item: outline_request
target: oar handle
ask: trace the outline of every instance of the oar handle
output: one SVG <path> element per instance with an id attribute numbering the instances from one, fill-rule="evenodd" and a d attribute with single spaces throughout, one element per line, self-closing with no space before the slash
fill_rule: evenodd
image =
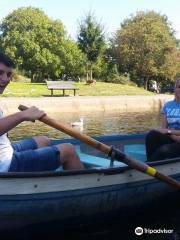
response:
<path id="1" fill-rule="evenodd" d="M 133 159 L 127 156 L 123 153 L 117 149 L 115 149 L 96 140 L 71 128 L 56 122 L 56 121 L 50 118 L 46 115 L 43 115 L 39 120 L 44 123 L 71 136 L 91 146 L 108 155 L 109 156 L 113 156 L 113 158 L 119 161 L 123 162 L 129 166 L 137 170 L 147 174 L 156 178 L 178 189 L 180 189 L 180 183 L 170 177 L 158 172 L 156 169 L 151 167 L 146 164 L 139 161 Z M 23 105 L 21 105 L 17 108 L 22 111 L 28 109 L 29 108 Z"/>
<path id="2" fill-rule="evenodd" d="M 104 144 L 86 135 L 81 133 L 74 129 L 68 126 L 66 127 L 63 123 L 63 125 L 58 122 L 58 123 L 54 120 L 50 118 L 46 115 L 45 115 L 38 119 L 38 120 L 50 126 L 67 134 L 72 137 L 77 139 L 91 146 L 108 155 L 109 155 L 110 151 L 111 151 L 111 147 Z M 29 108 L 23 105 L 19 105 L 18 109 L 22 111 L 26 110 Z"/>

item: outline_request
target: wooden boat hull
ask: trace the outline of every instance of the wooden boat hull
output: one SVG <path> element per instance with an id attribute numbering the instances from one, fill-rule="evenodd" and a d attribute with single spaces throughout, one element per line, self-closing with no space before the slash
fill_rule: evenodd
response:
<path id="1" fill-rule="evenodd" d="M 76 225 L 80 225 L 97 220 L 102 221 L 111 216 L 118 216 L 119 221 L 124 221 L 124 219 L 136 214 L 140 214 L 148 209 L 164 207 L 165 199 L 167 200 L 167 205 L 174 204 L 180 200 L 180 194 L 178 190 L 174 189 L 166 184 L 126 166 L 122 167 L 106 168 L 100 168 L 88 169 L 84 171 L 51 172 L 41 173 L 9 173 L 0 175 L 0 231 L 15 230 L 31 226 L 42 225 L 58 222 L 60 228 L 74 227 Z M 153 163 L 159 171 L 171 176 L 180 181 L 180 159 L 176 159 L 171 161 L 164 161 L 164 163 Z"/>

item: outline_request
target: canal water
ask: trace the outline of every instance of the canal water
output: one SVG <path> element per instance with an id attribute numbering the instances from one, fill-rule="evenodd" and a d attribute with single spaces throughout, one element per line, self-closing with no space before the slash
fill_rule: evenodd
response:
<path id="1" fill-rule="evenodd" d="M 176 211 L 172 212 L 168 212 L 168 208 L 166 212 L 160 215 L 155 212 L 151 214 L 145 215 L 141 218 L 141 222 L 134 221 L 134 225 L 123 225 L 123 223 L 118 223 L 118 221 L 113 222 L 108 225 L 101 226 L 96 228 L 88 229 L 84 229 L 78 232 L 60 233 L 60 235 L 56 232 L 51 232 L 49 239 L 87 239 L 92 240 L 99 239 L 116 239 L 129 240 L 140 239 L 165 240 L 163 239 L 172 240 L 180 240 L 180 220 L 179 215 Z M 96 114 L 66 114 L 50 116 L 57 121 L 70 127 L 73 122 L 78 121 L 83 116 L 83 126 L 79 127 L 76 127 L 76 130 L 91 136 L 122 134 L 143 133 L 148 131 L 151 129 L 159 127 L 161 123 L 161 115 L 157 112 L 146 112 L 142 113 L 134 112 L 129 113 L 120 113 L 108 114 L 104 113 Z M 13 130 L 9 132 L 9 137 L 13 140 L 18 140 L 27 137 L 38 135 L 45 135 L 52 139 L 68 138 L 70 137 L 44 124 L 37 121 L 36 123 L 26 122 L 21 124 Z M 160 229 L 173 230 L 173 234 L 144 234 L 139 236 L 134 233 L 136 227 L 144 227 L 147 229 L 159 230 Z M 40 237 L 37 239 L 41 239 L 41 235 Z M 34 239 L 33 237 L 28 239 Z M 26 239 L 27 235 L 24 239 Z"/>
<path id="2" fill-rule="evenodd" d="M 105 113 L 93 114 L 87 114 L 89 113 L 83 114 L 58 114 L 50 116 L 52 118 L 56 120 L 60 123 L 69 127 L 71 127 L 71 124 L 75 122 L 79 122 L 81 117 L 83 120 L 83 125 L 74 127 L 74 129 L 90 136 L 108 135 L 121 134 L 142 133 L 147 131 L 160 125 L 161 117 L 158 112 L 146 112 L 142 113 L 134 112 L 129 113 L 114 113 L 109 114 Z M 22 123 L 13 130 L 9 132 L 9 137 L 13 140 L 18 140 L 30 136 L 45 135 L 52 139 L 56 139 L 69 138 L 69 136 L 54 129 L 40 122 L 36 121 L 35 123 L 30 122 L 26 122 Z"/>

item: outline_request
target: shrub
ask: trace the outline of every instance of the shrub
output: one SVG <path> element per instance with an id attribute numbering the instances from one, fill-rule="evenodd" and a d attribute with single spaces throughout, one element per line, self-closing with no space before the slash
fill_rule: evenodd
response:
<path id="1" fill-rule="evenodd" d="M 22 75 L 21 75 L 16 69 L 13 73 L 12 81 L 15 82 L 31 82 L 30 78 L 28 78 Z"/>
<path id="2" fill-rule="evenodd" d="M 106 81 L 107 82 L 121 84 L 127 85 L 131 85 L 136 86 L 136 84 L 134 82 L 130 81 L 130 79 L 128 75 L 127 76 L 123 75 L 113 75 L 113 77 L 112 75 L 110 79 L 109 77 Z"/>

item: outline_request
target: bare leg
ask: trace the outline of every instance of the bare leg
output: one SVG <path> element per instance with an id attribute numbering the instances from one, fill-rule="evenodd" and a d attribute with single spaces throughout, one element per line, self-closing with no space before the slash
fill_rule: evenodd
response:
<path id="1" fill-rule="evenodd" d="M 38 146 L 38 148 L 40 148 L 45 147 L 50 145 L 50 141 L 48 137 L 44 136 L 35 136 L 37 137 L 33 137 L 33 138 L 36 142 Z"/>
<path id="2" fill-rule="evenodd" d="M 80 169 L 84 169 L 84 167 L 80 160 L 79 156 L 78 155 L 75 150 L 74 146 L 70 144 L 60 144 L 55 146 L 59 147 L 58 148 L 60 152 L 60 160 L 63 165 L 63 168 L 66 170 Z"/>

